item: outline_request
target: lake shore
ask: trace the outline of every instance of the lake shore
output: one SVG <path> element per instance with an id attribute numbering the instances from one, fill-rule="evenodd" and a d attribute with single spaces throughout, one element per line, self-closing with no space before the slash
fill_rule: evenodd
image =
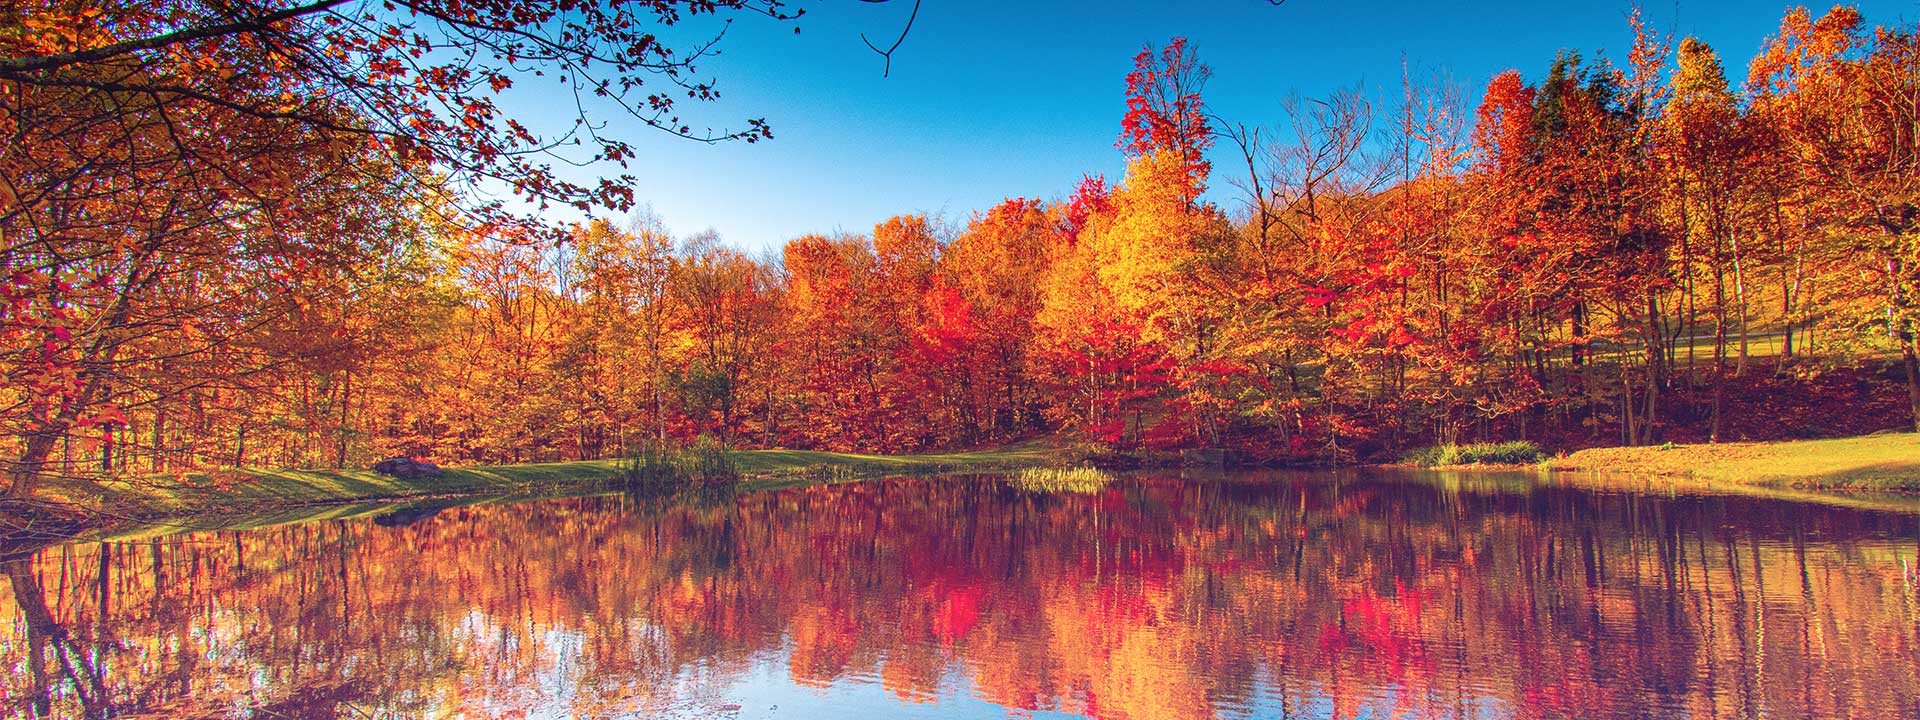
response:
<path id="1" fill-rule="evenodd" d="M 176 521 L 200 527 L 221 527 L 236 521 L 254 525 L 266 517 L 278 522 L 354 516 L 408 502 L 469 501 L 618 490 L 622 460 L 583 461 L 447 468 L 437 477 L 399 478 L 368 470 L 294 469 L 249 469 L 152 475 L 109 480 L 65 479 L 50 488 L 54 503 L 0 507 L 0 535 L 54 536 L 111 531 L 115 528 Z M 1532 465 L 1498 464 L 1447 465 L 1426 470 L 1482 472 L 1545 471 L 1596 473 L 1619 477 L 1668 478 L 1706 487 L 1796 490 L 1842 494 L 1851 492 L 1920 493 L 1920 434 L 1902 433 L 1829 440 L 1600 448 L 1577 451 Z M 730 487 L 747 492 L 898 475 L 1014 471 L 1026 468 L 1076 464 L 1071 452 L 1055 444 L 1036 441 L 1000 449 L 924 455 L 878 455 L 795 450 L 739 450 L 726 453 L 740 477 Z"/>
<path id="2" fill-rule="evenodd" d="M 333 516 L 336 508 L 449 498 L 511 497 L 620 488 L 623 460 L 601 460 L 444 468 L 438 476 L 402 478 L 366 469 L 246 469 L 152 474 L 103 480 L 70 477 L 53 481 L 46 490 L 49 501 L 15 502 L 0 508 L 0 535 L 53 535 L 168 519 L 216 521 L 222 518 L 287 513 L 305 516 Z M 796 450 L 739 450 L 726 452 L 738 476 L 734 488 L 751 491 L 888 476 L 964 472 L 1000 472 L 1057 463 L 1063 458 L 1059 447 L 1028 443 L 999 449 L 922 455 L 878 455 Z"/>
<path id="3" fill-rule="evenodd" d="M 1920 433 L 1889 433 L 1843 439 L 1597 448 L 1582 450 L 1545 461 L 1540 466 L 1550 470 L 1690 478 L 1699 481 L 1768 488 L 1915 493 L 1920 491 Z"/>

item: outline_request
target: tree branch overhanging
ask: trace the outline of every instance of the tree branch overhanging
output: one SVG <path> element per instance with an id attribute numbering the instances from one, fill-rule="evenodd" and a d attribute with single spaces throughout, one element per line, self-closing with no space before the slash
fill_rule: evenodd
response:
<path id="1" fill-rule="evenodd" d="M 78 63 L 96 62 L 139 51 L 158 49 L 180 43 L 228 36 L 241 33 L 262 31 L 277 23 L 326 10 L 344 4 L 349 0 L 319 0 L 308 4 L 295 6 L 258 16 L 212 25 L 187 28 L 151 37 L 133 39 L 93 48 L 49 55 L 15 58 L 0 58 L 0 77 L 14 78 L 30 73 L 54 70 Z"/>

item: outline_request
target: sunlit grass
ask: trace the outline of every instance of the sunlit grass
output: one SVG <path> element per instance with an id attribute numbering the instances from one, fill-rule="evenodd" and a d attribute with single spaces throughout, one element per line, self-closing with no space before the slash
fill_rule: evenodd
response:
<path id="1" fill-rule="evenodd" d="M 1588 449 L 1548 462 L 1550 468 L 1689 477 L 1698 480 L 1777 487 L 1877 490 L 1920 491 L 1920 433 L 1897 433 L 1853 438 L 1766 443 L 1732 443 Z"/>
<path id="2" fill-rule="evenodd" d="M 461 495 L 525 495 L 614 486 L 622 480 L 627 461 L 611 459 L 584 461 L 444 468 L 440 477 L 401 478 L 359 469 L 249 469 L 137 474 L 100 479 L 70 478 L 49 482 L 49 497 L 129 518 L 268 513 L 309 506 Z M 900 475 L 1007 471 L 1060 462 L 1059 448 L 1044 443 L 1032 442 L 993 450 L 916 455 L 883 455 L 800 450 L 735 450 L 722 453 L 745 491 Z"/>

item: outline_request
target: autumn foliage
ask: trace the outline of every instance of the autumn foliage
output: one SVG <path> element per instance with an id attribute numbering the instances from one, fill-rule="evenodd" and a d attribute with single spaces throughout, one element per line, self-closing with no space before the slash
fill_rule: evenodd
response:
<path id="1" fill-rule="evenodd" d="M 13 11 L 0 41 L 0 175 L 0 313 L 0 441 L 14 494 L 29 494 L 46 477 L 236 465 L 356 465 L 393 452 L 463 463 L 601 458 L 708 436 L 731 445 L 895 452 L 974 447 L 1051 434 L 1129 449 L 1227 448 L 1275 461 L 1355 461 L 1422 444 L 1524 438 L 1559 446 L 1820 433 L 1819 418 L 1738 416 L 1838 372 L 1893 400 L 1861 422 L 1911 423 L 1920 398 L 1913 325 L 1920 319 L 1920 44 L 1912 27 L 1871 27 L 1852 9 L 1789 13 L 1736 87 L 1709 45 L 1665 40 L 1637 21 L 1625 64 L 1565 51 L 1538 72 L 1495 75 L 1476 104 L 1448 85 L 1408 76 L 1394 104 L 1352 90 L 1291 102 L 1272 126 L 1222 120 L 1203 101 L 1209 70 L 1184 38 L 1142 50 L 1124 84 L 1123 178 L 1090 177 L 1057 199 L 1012 198 L 960 221 L 903 214 L 866 233 L 799 237 L 764 257 L 733 249 L 711 234 L 677 238 L 643 216 L 551 229 L 481 200 L 475 183 L 500 183 L 534 201 L 624 212 L 633 201 L 620 177 L 594 188 L 565 183 L 548 169 L 558 159 L 623 163 L 633 152 L 622 141 L 588 136 L 586 158 L 552 155 L 586 129 L 541 133 L 501 110 L 503 92 L 560 77 L 589 96 L 621 98 L 647 124 L 700 139 L 767 138 L 764 124 L 705 134 L 680 114 L 716 91 L 690 73 L 704 46 L 676 52 L 651 32 L 706 12 L 794 17 L 780 2 L 582 4 L 566 13 L 519 3 L 404 3 L 388 9 L 246 3 L 223 15 L 192 2 L 113 6 L 96 22 L 52 5 Z"/>

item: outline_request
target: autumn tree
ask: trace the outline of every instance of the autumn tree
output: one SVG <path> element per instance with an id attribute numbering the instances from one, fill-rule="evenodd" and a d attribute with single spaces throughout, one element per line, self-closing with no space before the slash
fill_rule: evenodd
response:
<path id="1" fill-rule="evenodd" d="M 84 428 L 124 428 L 121 400 L 133 392 L 126 368 L 153 368 L 157 376 L 174 378 L 185 364 L 214 373 L 233 336 L 208 318 L 232 318 L 227 327 L 251 327 L 291 313 L 300 295 L 270 294 L 269 277 L 298 290 L 355 262 L 352 228 L 329 228 L 364 213 L 332 202 L 373 202 L 399 194 L 455 196 L 470 225 L 535 227 L 469 190 L 484 182 L 506 187 L 536 205 L 629 207 L 631 178 L 621 176 L 586 185 L 562 179 L 550 169 L 555 159 L 625 164 L 635 153 L 626 141 L 600 135 L 587 120 L 545 132 L 501 111 L 500 99 L 515 86 L 542 81 L 612 105 L 667 133 L 707 141 L 768 138 L 766 123 L 748 119 L 738 130 L 698 131 L 680 107 L 717 98 L 717 88 L 694 72 L 712 44 L 670 42 L 658 33 L 697 14 L 792 16 L 779 2 L 531 4 L 269 2 L 32 4 L 5 11 L 6 32 L 0 32 L 0 128 L 9 139 L 0 155 L 0 252 L 7 260 L 4 402 L 9 495 L 32 495 L 56 447 Z M 138 390 L 165 407 L 175 391 L 152 385 Z M 160 413 L 153 419 L 157 448 L 167 432 Z M 582 155 L 556 156 L 555 150 L 577 146 Z"/>
<path id="2" fill-rule="evenodd" d="M 1035 319 L 1043 303 L 1042 284 L 1057 256 L 1063 252 L 1070 223 L 1084 225 L 1087 215 L 1100 212 L 1089 208 L 1077 219 L 1065 217 L 1066 205 L 1049 206 L 1036 200 L 1010 199 L 975 217 L 939 258 L 944 278 L 928 303 L 939 310 L 930 328 L 942 341 L 938 349 L 957 354 L 967 374 L 978 422 L 984 422 L 998 437 L 1011 437 L 1033 428 L 1048 399 L 1040 392 L 1033 377 Z M 946 328 L 963 323 L 972 326 L 971 340 L 962 344 L 960 334 Z M 949 290 L 958 292 L 958 299 L 947 297 Z M 1082 205 L 1093 201 L 1081 193 Z"/>
<path id="3" fill-rule="evenodd" d="M 1736 313 L 1742 338 L 1746 335 L 1746 284 L 1741 241 L 1747 227 L 1741 212 L 1742 190 L 1746 185 L 1747 151 L 1740 115 L 1716 54 L 1702 42 L 1690 38 L 1679 46 L 1678 71 L 1674 74 L 1665 119 L 1668 127 L 1665 139 L 1683 239 L 1681 254 L 1683 280 L 1690 289 L 1695 278 L 1691 268 L 1702 251 L 1709 274 L 1713 323 L 1713 392 L 1709 436 L 1717 439 L 1727 371 L 1728 333 Z M 1747 353 L 1742 342 L 1741 367 Z"/>
<path id="4" fill-rule="evenodd" d="M 1920 132 L 1920 44 L 1912 28 L 1878 28 L 1870 37 L 1857 10 L 1839 6 L 1815 21 L 1801 8 L 1787 13 L 1779 32 L 1756 57 L 1748 75 L 1756 112 L 1768 114 L 1788 150 L 1785 156 L 1806 188 L 1806 222 L 1821 233 L 1824 243 L 1875 279 L 1881 325 L 1900 355 L 1916 425 L 1920 430 L 1920 362 L 1915 353 L 1916 292 L 1920 285 Z"/>
<path id="5" fill-rule="evenodd" d="M 781 291 L 768 267 L 741 252 L 720 244 L 718 236 L 710 233 L 691 237 L 680 249 L 669 282 L 679 313 L 677 321 L 688 359 L 679 369 L 677 382 L 695 433 L 711 432 L 724 444 L 732 444 L 742 431 L 748 405 L 755 400 L 756 386 L 769 366 Z M 769 423 L 772 408 L 762 408 Z"/>
<path id="6" fill-rule="evenodd" d="M 1215 141 L 1207 110 L 1201 94 L 1212 70 L 1200 62 L 1185 37 L 1176 37 L 1159 49 L 1147 44 L 1134 58 L 1134 70 L 1127 75 L 1126 113 L 1122 121 L 1122 133 L 1117 144 L 1131 159 L 1161 152 L 1172 154 L 1188 178 L 1181 197 L 1189 204 L 1195 203 L 1204 190 L 1211 165 L 1204 155 Z"/>

